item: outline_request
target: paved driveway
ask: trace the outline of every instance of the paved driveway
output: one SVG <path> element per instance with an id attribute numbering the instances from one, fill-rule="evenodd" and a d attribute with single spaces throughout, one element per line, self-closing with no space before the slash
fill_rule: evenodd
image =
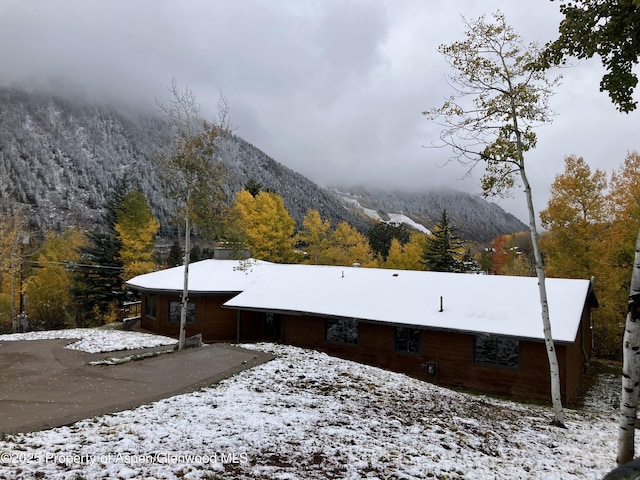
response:
<path id="1" fill-rule="evenodd" d="M 69 424 L 85 418 L 128 409 L 175 395 L 197 390 L 272 359 L 272 355 L 222 344 L 214 344 L 115 365 L 89 365 L 89 362 L 114 357 L 124 357 L 137 353 L 166 350 L 167 346 L 148 349 L 94 354 L 63 348 L 75 340 L 60 339 L 56 340 L 10 341 L 0 342 L 0 434 L 40 430 Z"/>

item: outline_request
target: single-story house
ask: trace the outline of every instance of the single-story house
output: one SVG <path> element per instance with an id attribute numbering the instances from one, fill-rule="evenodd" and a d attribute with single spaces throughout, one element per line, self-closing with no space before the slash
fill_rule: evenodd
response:
<path id="1" fill-rule="evenodd" d="M 523 399 L 550 401 L 549 369 L 543 333 L 537 278 L 328 266 L 275 264 L 250 259 L 241 261 L 211 259 L 191 264 L 189 268 L 189 296 L 187 318 L 187 335 L 202 334 L 205 342 L 246 342 L 268 340 L 319 350 L 341 357 L 403 373 L 437 384 Z M 551 278 L 546 283 L 553 336 L 560 368 L 563 401 L 570 399 L 575 392 L 580 376 L 588 365 L 592 348 L 591 308 L 598 306 L 590 280 Z M 140 292 L 142 297 L 142 327 L 161 334 L 177 336 L 184 275 L 183 266 L 134 277 L 127 286 Z"/>

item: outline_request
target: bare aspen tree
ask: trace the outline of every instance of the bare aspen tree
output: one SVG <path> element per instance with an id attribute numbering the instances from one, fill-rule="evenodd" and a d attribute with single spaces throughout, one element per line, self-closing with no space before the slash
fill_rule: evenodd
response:
<path id="1" fill-rule="evenodd" d="M 499 11 L 493 14 L 493 22 L 487 21 L 484 16 L 472 21 L 463 20 L 467 29 L 465 39 L 438 48 L 454 71 L 449 80 L 454 92 L 440 107 L 427 110 L 423 114 L 443 126 L 438 146 L 452 148 L 453 154 L 450 160 L 460 162 L 470 170 L 480 163 L 486 168 L 481 183 L 484 195 L 502 195 L 514 187 L 517 176 L 523 184 L 529 215 L 529 223 L 539 287 L 542 323 L 550 370 L 551 392 L 554 414 L 554 424 L 564 427 L 564 414 L 562 406 L 559 367 L 551 329 L 550 315 L 546 292 L 543 260 L 539 246 L 535 212 L 530 185 L 526 174 L 524 153 L 536 146 L 535 126 L 550 122 L 552 114 L 548 102 L 559 79 L 549 79 L 544 71 L 536 68 L 541 49 L 537 44 L 524 45 L 522 39 L 506 22 L 503 14 Z"/>
<path id="2" fill-rule="evenodd" d="M 620 405 L 617 464 L 622 464 L 632 460 L 635 452 L 635 441 L 636 419 L 640 386 L 640 342 L 640 231 L 636 243 L 635 256 L 629 298 L 629 304 L 623 341 L 623 357 L 622 390 Z"/>
<path id="3" fill-rule="evenodd" d="M 230 126 L 228 116 L 228 106 L 223 96 L 219 99 L 217 116 L 212 123 L 201 119 L 199 105 L 194 94 L 188 87 L 181 91 L 174 80 L 170 86 L 171 99 L 166 103 L 158 103 L 159 108 L 163 111 L 172 130 L 170 142 L 167 152 L 161 153 L 158 158 L 163 186 L 168 194 L 176 203 L 179 218 L 184 228 L 184 278 L 181 302 L 178 349 L 183 349 L 185 345 L 189 289 L 188 285 L 191 242 L 191 236 L 194 228 L 205 228 L 217 216 L 223 197 L 220 187 L 223 173 L 222 165 L 215 158 L 219 140 L 230 133 Z"/>

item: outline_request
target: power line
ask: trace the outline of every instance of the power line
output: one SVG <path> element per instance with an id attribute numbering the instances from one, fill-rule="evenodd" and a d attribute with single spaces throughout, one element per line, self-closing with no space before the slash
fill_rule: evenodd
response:
<path id="1" fill-rule="evenodd" d="M 125 268 L 118 266 L 103 265 L 93 264 L 84 264 L 75 262 L 71 262 L 39 261 L 32 261 L 30 260 L 25 262 L 35 266 L 63 266 L 67 268 L 84 268 L 97 269 L 114 270 L 123 271 Z"/>

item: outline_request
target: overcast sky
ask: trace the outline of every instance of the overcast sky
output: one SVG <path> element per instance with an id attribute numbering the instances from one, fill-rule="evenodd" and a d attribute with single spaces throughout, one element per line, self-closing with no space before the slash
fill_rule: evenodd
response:
<path id="1" fill-rule="evenodd" d="M 438 138 L 439 128 L 420 113 L 441 103 L 451 92 L 445 78 L 451 72 L 436 47 L 463 38 L 461 14 L 470 19 L 501 9 L 510 25 L 528 42 L 554 40 L 561 17 L 557 1 L 469 0 L 217 0 L 0 0 L 0 84 L 36 88 L 53 88 L 109 102 L 153 109 L 155 100 L 164 98 L 174 77 L 180 86 L 189 86 L 200 102 L 205 117 L 213 117 L 220 92 L 227 98 L 236 133 L 280 162 L 320 184 L 365 183 L 388 188 L 426 189 L 440 186 L 478 193 L 480 172 L 463 181 L 465 169 L 456 165 L 442 166 L 450 155 L 449 150 L 425 148 Z M 565 155 L 582 155 L 591 166 L 610 172 L 621 165 L 628 151 L 640 150 L 640 113 L 620 114 L 597 85 L 602 74 L 599 60 L 593 59 L 561 72 L 564 78 L 551 104 L 557 115 L 553 123 L 538 129 L 538 147 L 526 157 L 537 210 L 545 208 L 554 175 L 562 172 Z M 519 188 L 510 200 L 499 200 L 499 205 L 526 221 L 525 199 Z"/>

